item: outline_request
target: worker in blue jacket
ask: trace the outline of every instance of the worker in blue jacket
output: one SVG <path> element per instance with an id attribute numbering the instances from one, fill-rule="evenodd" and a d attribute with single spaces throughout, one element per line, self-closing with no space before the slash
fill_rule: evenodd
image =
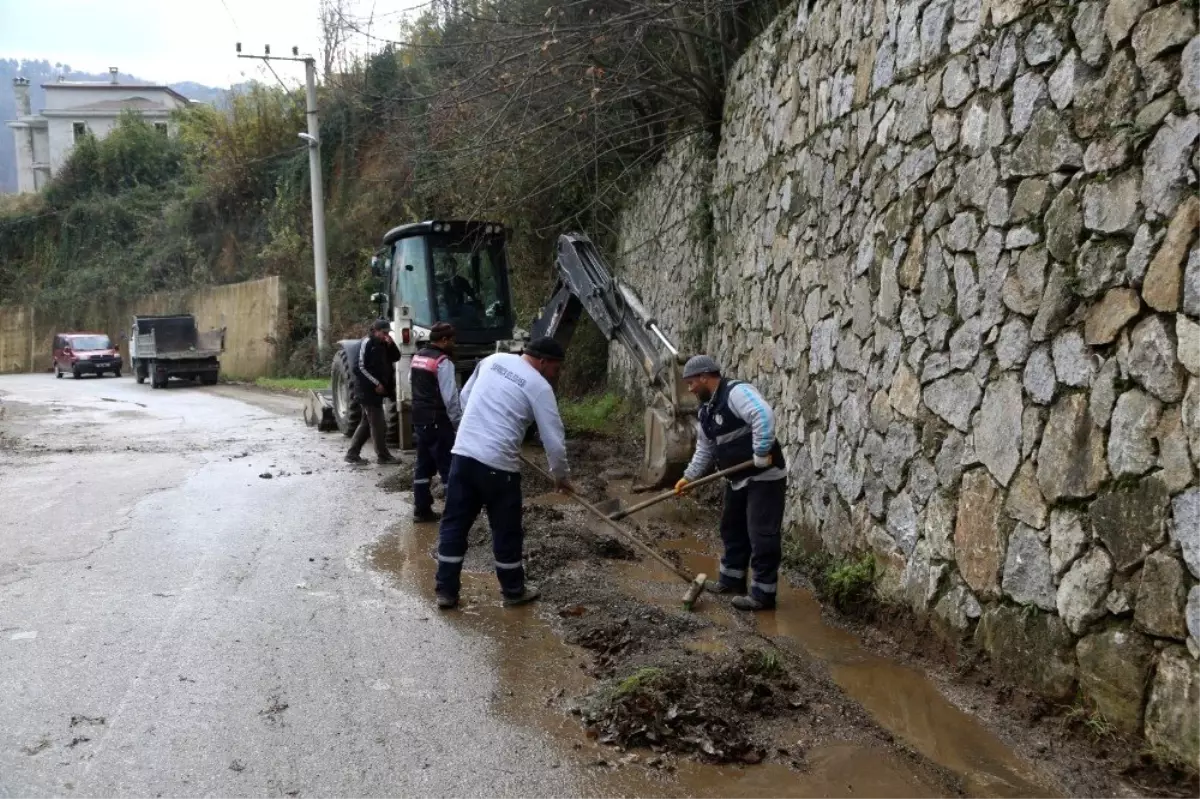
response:
<path id="1" fill-rule="evenodd" d="M 708 581 L 705 588 L 715 594 L 736 594 L 731 602 L 735 608 L 750 611 L 775 609 L 781 551 L 781 531 L 787 488 L 785 460 L 776 435 L 774 412 L 759 392 L 750 384 L 722 377 L 718 363 L 708 355 L 696 355 L 687 361 L 682 375 L 689 391 L 699 399 L 697 447 L 683 477 L 676 483 L 676 492 L 681 494 L 688 482 L 698 479 L 713 468 L 726 469 L 753 460 L 752 470 L 740 473 L 726 484 L 720 530 L 724 550 L 717 581 Z M 747 592 L 747 571 L 752 572 Z"/>

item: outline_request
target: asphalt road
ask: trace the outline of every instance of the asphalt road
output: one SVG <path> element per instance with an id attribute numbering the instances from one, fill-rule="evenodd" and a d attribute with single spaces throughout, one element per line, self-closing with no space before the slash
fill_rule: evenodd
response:
<path id="1" fill-rule="evenodd" d="M 304 427 L 297 400 L 245 390 L 176 386 L 160 391 L 124 379 L 55 380 L 48 375 L 0 376 L 0 795 L 573 795 L 613 791 L 543 729 L 521 724 L 496 709 L 503 677 L 493 641 L 436 612 L 430 590 L 398 588 L 365 567 L 364 548 L 411 512 L 407 497 L 375 488 L 385 469 L 342 465 L 343 438 Z"/>

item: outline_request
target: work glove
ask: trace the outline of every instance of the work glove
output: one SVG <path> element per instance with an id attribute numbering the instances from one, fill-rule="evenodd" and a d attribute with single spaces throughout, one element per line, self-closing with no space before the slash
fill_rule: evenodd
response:
<path id="1" fill-rule="evenodd" d="M 753 458 L 753 463 L 756 468 L 764 469 L 770 466 L 772 462 L 772 459 L 770 453 L 763 455 L 754 454 Z"/>
<path id="2" fill-rule="evenodd" d="M 682 478 L 677 481 L 674 487 L 675 494 L 681 496 L 689 482 L 686 478 Z"/>

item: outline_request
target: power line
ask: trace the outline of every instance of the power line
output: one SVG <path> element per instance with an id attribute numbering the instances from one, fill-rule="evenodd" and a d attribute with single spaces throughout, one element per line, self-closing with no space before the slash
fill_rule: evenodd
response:
<path id="1" fill-rule="evenodd" d="M 234 25 L 235 29 L 239 35 L 241 34 L 240 27 L 237 22 L 237 21 L 229 7 L 226 0 L 221 0 L 221 3 Z"/>

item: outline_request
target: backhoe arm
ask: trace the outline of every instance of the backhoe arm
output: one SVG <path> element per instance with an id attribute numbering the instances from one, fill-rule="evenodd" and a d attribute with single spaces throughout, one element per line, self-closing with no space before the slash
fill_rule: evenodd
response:
<path id="1" fill-rule="evenodd" d="M 695 399 L 686 391 L 680 376 L 683 358 L 633 291 L 614 277 L 594 244 L 584 234 L 571 233 L 559 236 L 556 259 L 557 277 L 551 299 L 532 326 L 532 337 L 550 336 L 567 348 L 581 314 L 587 312 L 608 341 L 618 340 L 640 365 L 648 383 L 646 422 L 646 446 L 642 483 L 655 486 L 665 485 L 681 475 L 691 454 L 694 438 L 691 421 L 696 409 Z"/>

